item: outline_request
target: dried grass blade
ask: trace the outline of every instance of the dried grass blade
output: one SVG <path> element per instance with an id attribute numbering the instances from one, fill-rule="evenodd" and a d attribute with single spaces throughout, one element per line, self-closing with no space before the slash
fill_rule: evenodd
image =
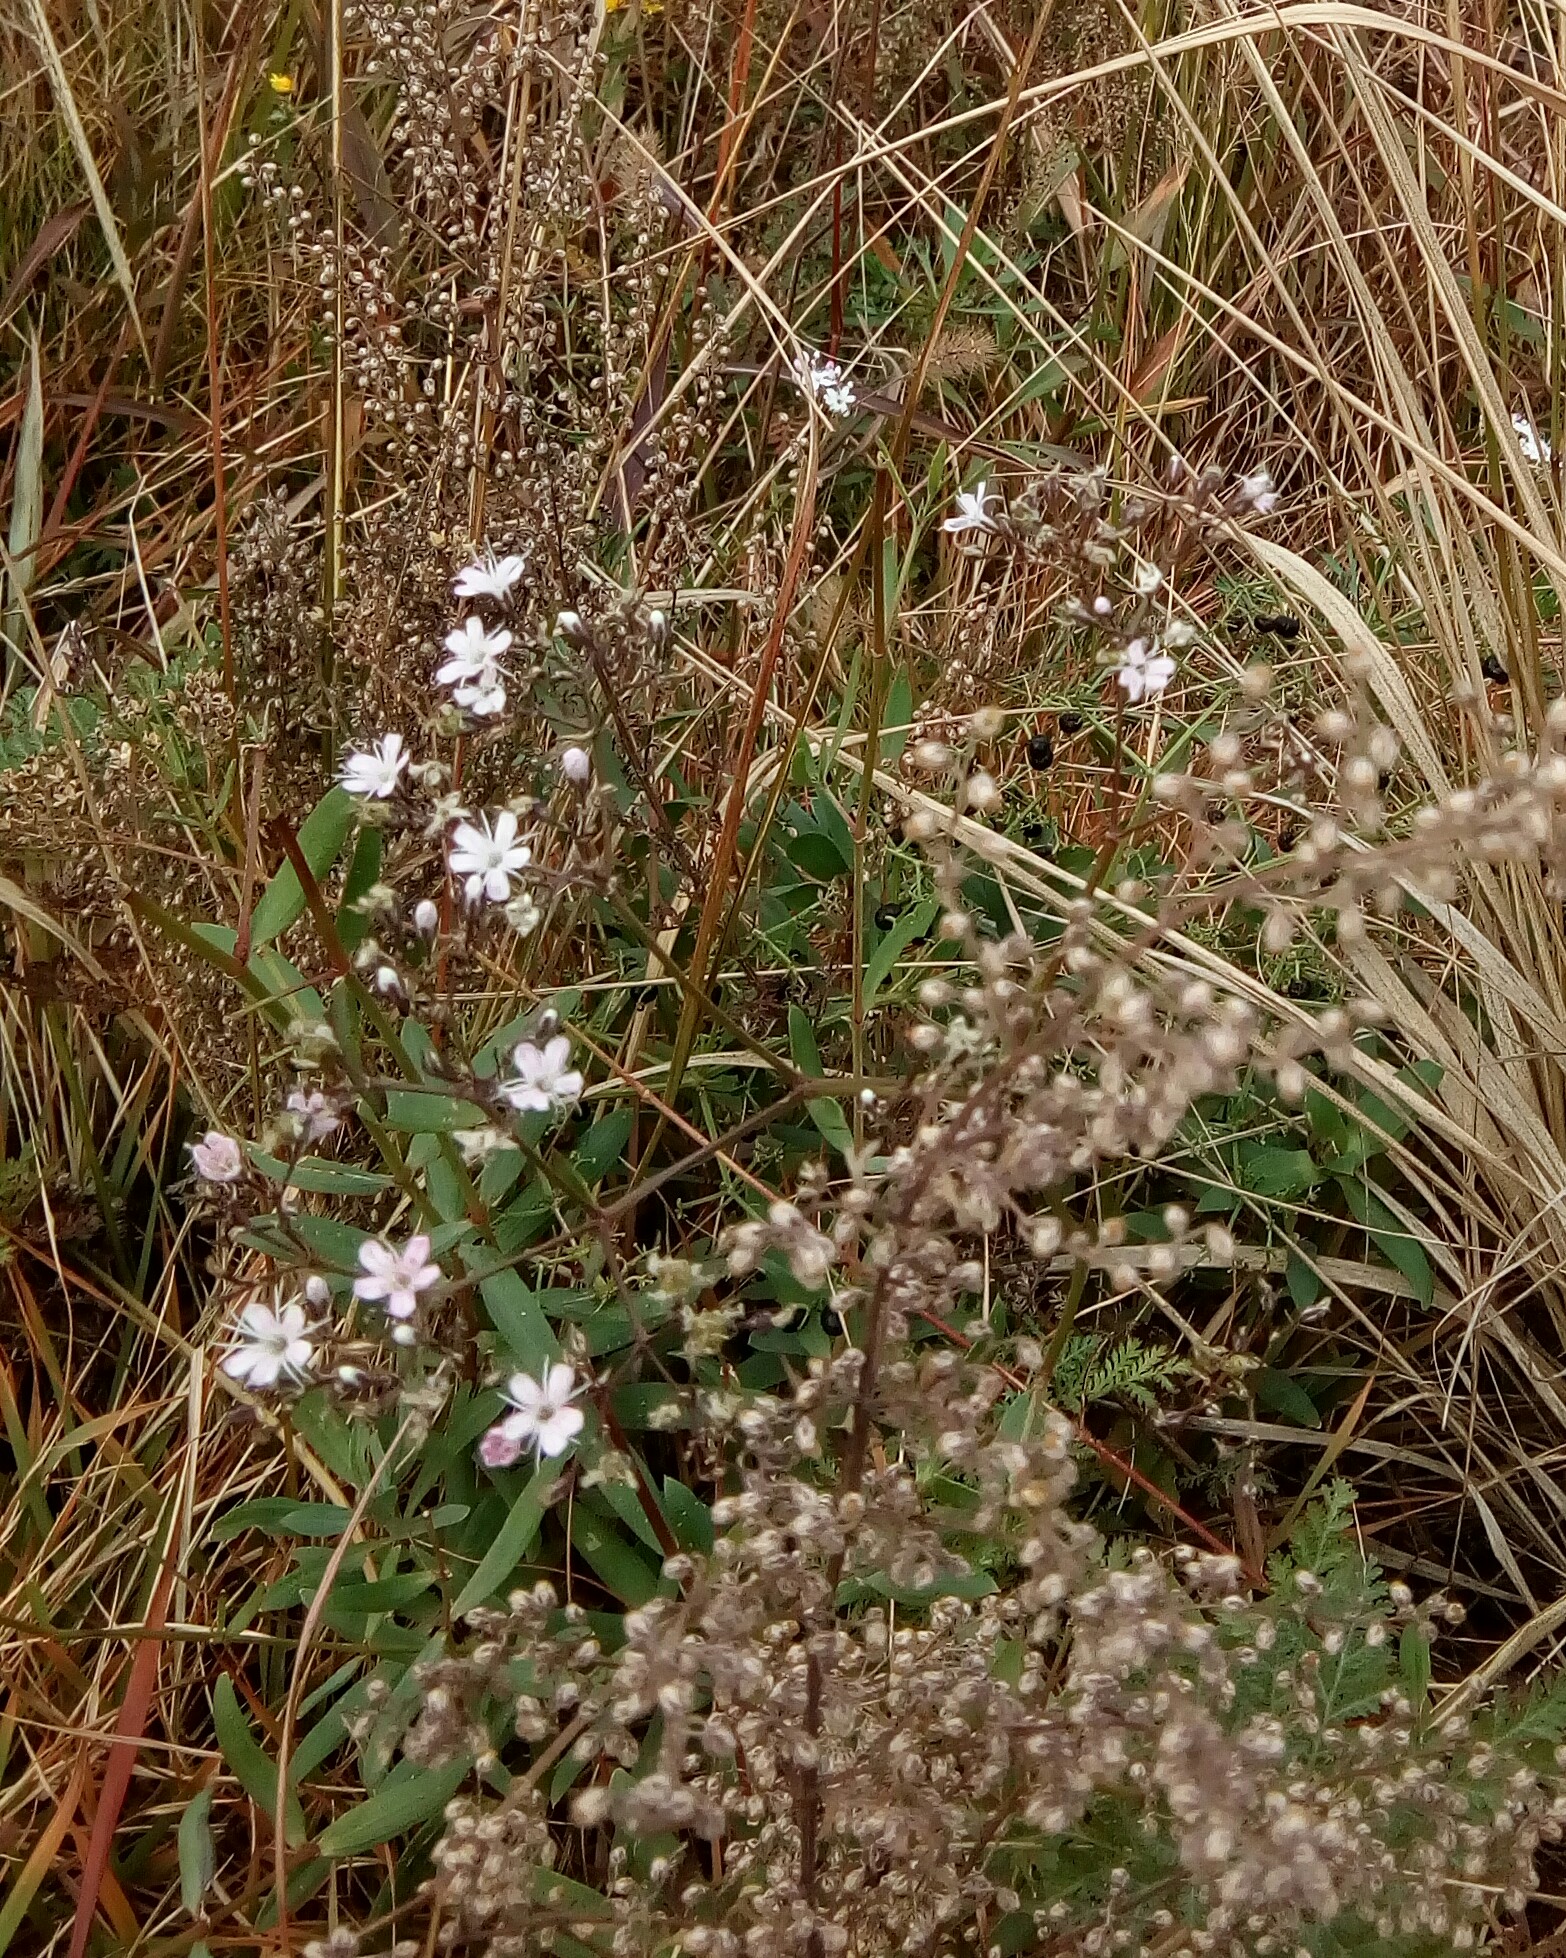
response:
<path id="1" fill-rule="evenodd" d="M 22 657 L 27 634 L 27 596 L 35 577 L 37 545 L 42 525 L 43 492 L 42 479 L 44 420 L 39 342 L 35 333 L 31 342 L 28 389 L 19 436 L 8 539 L 7 578 L 8 593 L 3 632 L 7 648 L 7 670 Z"/>
<path id="2" fill-rule="evenodd" d="M 136 300 L 134 282 L 129 262 L 58 47 L 41 0 L 29 0 L 34 27 L 60 111 L 65 118 L 112 261 L 117 278 L 125 294 L 129 310 L 144 358 L 149 354 Z"/>

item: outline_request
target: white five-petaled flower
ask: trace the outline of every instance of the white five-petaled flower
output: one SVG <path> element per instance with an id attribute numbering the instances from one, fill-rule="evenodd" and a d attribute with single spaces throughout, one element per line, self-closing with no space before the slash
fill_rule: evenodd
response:
<path id="1" fill-rule="evenodd" d="M 308 1093 L 296 1089 L 287 1096 L 286 1109 L 296 1119 L 299 1131 L 305 1140 L 313 1142 L 331 1134 L 341 1123 L 341 1114 L 329 1098 L 320 1090 L 313 1090 Z"/>
<path id="2" fill-rule="evenodd" d="M 350 751 L 343 757 L 337 779 L 340 785 L 351 794 L 384 799 L 392 795 L 399 786 L 400 778 L 409 763 L 402 736 L 394 732 L 386 735 L 370 749 Z"/>
<path id="3" fill-rule="evenodd" d="M 199 1175 L 208 1182 L 226 1184 L 237 1180 L 244 1170 L 244 1157 L 238 1140 L 221 1131 L 210 1130 L 197 1142 L 189 1145 L 193 1165 Z"/>
<path id="4" fill-rule="evenodd" d="M 472 615 L 446 635 L 444 643 L 451 658 L 437 670 L 436 679 L 439 684 L 447 685 L 479 679 L 497 670 L 497 662 L 512 644 L 513 635 L 507 628 L 488 629 L 479 617 Z"/>
<path id="5" fill-rule="evenodd" d="M 353 1282 L 354 1297 L 379 1304 L 387 1316 L 395 1320 L 411 1319 L 417 1307 L 418 1294 L 442 1282 L 443 1274 L 440 1267 L 430 1259 L 431 1238 L 422 1232 L 410 1238 L 400 1250 L 380 1239 L 367 1239 L 359 1248 L 358 1260 L 360 1269 Z"/>
<path id="6" fill-rule="evenodd" d="M 222 1361 L 222 1371 L 254 1388 L 273 1388 L 281 1379 L 302 1380 L 309 1375 L 314 1349 L 310 1326 L 303 1306 L 295 1300 L 275 1312 L 263 1302 L 253 1302 L 245 1307 L 238 1322 L 237 1335 Z"/>
<path id="7" fill-rule="evenodd" d="M 483 555 L 464 568 L 454 581 L 454 593 L 459 598 L 469 599 L 487 597 L 503 602 L 524 574 L 525 564 L 521 556 L 511 555 L 498 559 L 487 548 Z"/>
<path id="8" fill-rule="evenodd" d="M 514 1108 L 521 1112 L 545 1112 L 568 1109 L 579 1099 L 583 1086 L 583 1073 L 568 1068 L 571 1055 L 570 1043 L 566 1035 L 556 1035 L 541 1048 L 529 1040 L 519 1043 L 512 1054 L 517 1076 L 499 1084 L 499 1093 Z"/>
<path id="9" fill-rule="evenodd" d="M 1176 663 L 1170 656 L 1157 650 L 1156 643 L 1137 637 L 1124 647 L 1117 676 L 1118 683 L 1131 702 L 1135 703 L 1161 694 L 1173 679 L 1176 671 Z"/>
<path id="10" fill-rule="evenodd" d="M 506 1397 L 513 1411 L 484 1434 L 479 1445 L 480 1458 L 487 1466 L 500 1467 L 514 1463 L 525 1448 L 531 1448 L 536 1458 L 561 1456 L 581 1431 L 585 1416 L 573 1402 L 585 1383 L 578 1383 L 573 1369 L 563 1362 L 549 1366 L 542 1381 L 520 1372 L 512 1375 L 506 1385 Z"/>
<path id="11" fill-rule="evenodd" d="M 530 846 L 516 841 L 517 818 L 511 811 L 501 811 L 491 825 L 488 816 L 481 816 L 477 823 L 459 822 L 454 830 L 447 862 L 452 873 L 464 878 L 466 900 L 475 905 L 482 897 L 503 904 L 511 895 L 511 877 L 531 862 Z"/>
<path id="12" fill-rule="evenodd" d="M 944 531 L 956 535 L 972 531 L 991 533 L 996 529 L 996 524 L 987 507 L 989 501 L 999 494 L 990 488 L 987 481 L 981 480 L 973 492 L 958 492 L 956 499 L 956 513 L 945 520 L 942 526 Z"/>

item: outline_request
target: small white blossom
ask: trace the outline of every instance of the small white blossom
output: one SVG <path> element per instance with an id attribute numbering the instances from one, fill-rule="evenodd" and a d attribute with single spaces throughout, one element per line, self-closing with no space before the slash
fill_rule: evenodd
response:
<path id="1" fill-rule="evenodd" d="M 487 668 L 473 681 L 457 685 L 452 693 L 455 702 L 477 717 L 488 718 L 496 716 L 504 711 L 507 699 L 507 691 L 497 669 Z"/>
<path id="2" fill-rule="evenodd" d="M 447 685 L 481 679 L 485 674 L 496 670 L 496 663 L 511 645 L 513 636 L 505 627 L 490 631 L 476 615 L 467 618 L 462 625 L 447 634 L 444 644 L 451 658 L 437 670 L 436 679 L 439 684 Z"/>
<path id="3" fill-rule="evenodd" d="M 465 879 L 465 897 L 470 904 L 477 904 L 482 897 L 501 904 L 511 897 L 511 877 L 531 863 L 531 848 L 516 841 L 518 819 L 511 811 L 501 811 L 492 826 L 487 816 L 481 816 L 477 824 L 465 821 L 457 824 L 448 854 L 450 872 Z"/>
<path id="4" fill-rule="evenodd" d="M 580 1097 L 583 1086 L 583 1073 L 568 1068 L 571 1055 L 570 1041 L 565 1035 L 556 1035 L 541 1048 L 529 1041 L 519 1043 L 512 1054 L 517 1076 L 499 1084 L 499 1094 L 517 1111 L 546 1112 L 570 1108 Z"/>
<path id="5" fill-rule="evenodd" d="M 520 556 L 510 555 L 497 560 L 492 551 L 486 550 L 483 556 L 465 567 L 454 581 L 454 593 L 458 598 L 469 599 L 488 597 L 503 602 L 524 574 L 525 564 Z"/>
<path id="6" fill-rule="evenodd" d="M 542 914 L 532 895 L 524 891 L 513 896 L 505 906 L 506 921 L 519 936 L 526 937 L 536 929 L 541 919 Z"/>
<path id="7" fill-rule="evenodd" d="M 440 920 L 439 908 L 433 900 L 426 898 L 418 902 L 414 909 L 413 918 L 415 929 L 424 937 L 433 937 L 438 929 Z"/>
<path id="8" fill-rule="evenodd" d="M 557 636 L 574 639 L 583 632 L 583 622 L 579 613 L 573 609 L 568 608 L 561 611 L 556 617 L 554 631 Z"/>
<path id="9" fill-rule="evenodd" d="M 497 1126 L 490 1125 L 456 1132 L 454 1138 L 466 1164 L 470 1167 L 480 1166 L 494 1154 L 516 1148 L 516 1139 Z"/>
<path id="10" fill-rule="evenodd" d="M 209 1183 L 226 1184 L 236 1181 L 244 1171 L 244 1158 L 240 1145 L 236 1139 L 219 1130 L 210 1130 L 197 1142 L 189 1145 L 193 1165 L 200 1176 Z"/>
<path id="11" fill-rule="evenodd" d="M 262 1302 L 253 1302 L 245 1307 L 238 1323 L 237 1336 L 221 1362 L 224 1373 L 257 1389 L 275 1387 L 281 1379 L 302 1380 L 309 1374 L 314 1348 L 304 1307 L 292 1301 L 276 1313 Z"/>
<path id="12" fill-rule="evenodd" d="M 394 732 L 386 735 L 371 749 L 350 751 L 343 757 L 337 779 L 340 785 L 351 794 L 382 799 L 389 797 L 397 790 L 401 776 L 409 761 L 401 735 Z"/>
<path id="13" fill-rule="evenodd" d="M 973 492 L 958 492 L 956 499 L 956 513 L 944 521 L 942 527 L 948 534 L 959 535 L 972 531 L 994 533 L 996 525 L 988 510 L 988 502 L 997 496 L 986 481 L 981 480 Z"/>
<path id="14" fill-rule="evenodd" d="M 484 1434 L 479 1446 L 480 1459 L 490 1467 L 510 1466 L 530 1446 L 536 1458 L 561 1456 L 584 1427 L 584 1413 L 572 1403 L 583 1388 L 570 1365 L 558 1363 L 547 1368 L 542 1382 L 524 1373 L 513 1374 L 507 1383 L 506 1398 L 514 1410 Z"/>
<path id="15" fill-rule="evenodd" d="M 1270 514 L 1277 506 L 1279 499 L 1269 472 L 1264 468 L 1242 478 L 1240 486 L 1240 498 L 1256 515 L 1265 516 Z"/>
<path id="16" fill-rule="evenodd" d="M 851 381 L 837 362 L 803 348 L 793 356 L 790 365 L 793 378 L 801 390 L 818 401 L 829 415 L 836 418 L 844 417 L 852 411 L 857 396 Z"/>
<path id="17" fill-rule="evenodd" d="M 1175 661 L 1167 655 L 1156 650 L 1156 644 L 1137 637 L 1128 643 L 1123 652 L 1117 676 L 1118 683 L 1131 702 L 1135 703 L 1161 694 L 1173 679 L 1176 671 Z"/>
<path id="18" fill-rule="evenodd" d="M 1520 412 L 1515 412 L 1511 419 L 1521 452 L 1525 460 L 1531 464 L 1548 464 L 1551 459 L 1551 448 L 1547 439 L 1540 434 L 1528 416 Z"/>
<path id="19" fill-rule="evenodd" d="M 338 1109 L 321 1090 L 312 1090 L 308 1094 L 297 1089 L 288 1095 L 286 1105 L 287 1111 L 296 1118 L 298 1131 L 305 1140 L 313 1142 L 329 1135 L 340 1125 L 341 1115 Z"/>
<path id="20" fill-rule="evenodd" d="M 444 1276 L 439 1266 L 430 1259 L 431 1238 L 422 1232 L 410 1238 L 400 1250 L 380 1239 L 368 1239 L 360 1245 L 358 1257 L 360 1271 L 353 1281 L 353 1295 L 363 1301 L 380 1302 L 382 1310 L 393 1320 L 408 1320 L 416 1310 L 419 1293 L 439 1284 Z"/>
<path id="21" fill-rule="evenodd" d="M 579 746 L 571 745 L 561 753 L 559 765 L 562 776 L 576 786 L 585 785 L 591 778 L 591 760 L 587 751 Z"/>

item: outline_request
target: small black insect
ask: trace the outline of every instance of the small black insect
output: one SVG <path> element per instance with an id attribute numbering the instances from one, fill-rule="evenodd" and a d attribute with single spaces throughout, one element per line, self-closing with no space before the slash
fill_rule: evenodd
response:
<path id="1" fill-rule="evenodd" d="M 1255 621 L 1256 630 L 1286 640 L 1292 640 L 1298 637 L 1301 630 L 1300 620 L 1289 614 L 1281 613 L 1259 617 Z"/>
<path id="2" fill-rule="evenodd" d="M 1063 736 L 1070 736 L 1080 732 L 1084 725 L 1084 717 L 1080 712 L 1069 710 L 1060 714 L 1057 719 L 1058 732 Z"/>
<path id="3" fill-rule="evenodd" d="M 889 931 L 896 922 L 898 914 L 889 906 L 883 905 L 877 909 L 874 915 L 874 921 L 878 929 L 883 933 Z"/>
<path id="4" fill-rule="evenodd" d="M 1048 734 L 1041 732 L 1031 736 L 1026 745 L 1026 755 L 1030 766 L 1036 770 L 1046 770 L 1051 766 L 1055 758 L 1054 743 Z"/>
<path id="5" fill-rule="evenodd" d="M 1508 683 L 1510 676 L 1504 664 L 1495 653 L 1487 653 L 1481 661 L 1481 670 L 1484 678 L 1492 684 L 1503 685 Z"/>

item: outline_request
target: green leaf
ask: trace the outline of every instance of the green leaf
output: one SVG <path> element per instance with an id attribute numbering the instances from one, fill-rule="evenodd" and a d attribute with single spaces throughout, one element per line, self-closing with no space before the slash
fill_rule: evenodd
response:
<path id="1" fill-rule="evenodd" d="M 301 853 L 316 882 L 322 881 L 342 849 L 356 816 L 356 801 L 343 787 L 333 786 L 306 818 L 297 835 Z M 306 902 L 303 886 L 291 863 L 285 862 L 258 899 L 251 917 L 252 944 L 260 948 L 276 938 L 302 915 Z"/>
<path id="2" fill-rule="evenodd" d="M 1425 1704 L 1431 1680 L 1431 1661 L 1429 1637 L 1420 1625 L 1412 1623 L 1405 1627 L 1401 1635 L 1399 1650 L 1399 1669 L 1401 1682 L 1412 1705 L 1417 1710 Z"/>
<path id="3" fill-rule="evenodd" d="M 203 1786 L 183 1809 L 178 1826 L 178 1856 L 182 1907 L 188 1915 L 197 1916 L 215 1875 L 216 1861 L 210 1825 L 212 1794 L 211 1786 Z"/>
<path id="4" fill-rule="evenodd" d="M 898 961 L 909 945 L 928 931 L 939 909 L 939 898 L 929 897 L 896 919 L 879 941 L 866 964 L 863 992 L 866 1008 L 873 1003 L 880 989 L 890 977 Z"/>
<path id="5" fill-rule="evenodd" d="M 706 1555 L 712 1551 L 716 1539 L 710 1508 L 686 1486 L 671 1476 L 665 1478 L 663 1484 L 663 1506 L 676 1538 L 683 1549 Z"/>
<path id="6" fill-rule="evenodd" d="M 791 1004 L 788 1010 L 790 1048 L 795 1064 L 802 1073 L 815 1077 L 822 1076 L 822 1066 L 813 1026 L 807 1014 L 796 1004 Z M 814 1097 L 806 1105 L 810 1118 L 825 1140 L 841 1154 L 846 1155 L 853 1145 L 851 1130 L 837 1102 L 825 1097 Z"/>
<path id="7" fill-rule="evenodd" d="M 360 829 L 345 878 L 336 922 L 339 937 L 346 949 L 352 951 L 369 932 L 369 919 L 357 906 L 357 901 L 374 885 L 380 874 L 383 851 L 382 830 L 372 825 Z"/>
<path id="8" fill-rule="evenodd" d="M 1325 1289 L 1323 1282 L 1318 1274 L 1297 1251 L 1290 1249 L 1285 1269 L 1285 1283 L 1293 1303 L 1302 1311 L 1316 1303 Z"/>
<path id="9" fill-rule="evenodd" d="M 481 1127 L 489 1118 L 476 1104 L 455 1098 L 443 1085 L 435 1089 L 397 1088 L 388 1090 L 386 1098 L 386 1123 L 391 1128 L 405 1134 L 440 1134 Z"/>
<path id="10" fill-rule="evenodd" d="M 571 1509 L 570 1530 L 572 1544 L 612 1595 L 631 1608 L 642 1606 L 658 1593 L 658 1577 L 646 1560 L 617 1534 L 607 1522 L 579 1499 Z"/>
<path id="11" fill-rule="evenodd" d="M 21 654 L 28 642 L 24 601 L 36 575 L 36 550 L 43 523 L 43 469 L 45 422 L 39 345 L 36 333 L 32 338 L 29 378 L 15 455 L 9 541 L 11 568 L 9 602 L 4 621 L 4 636 L 11 649 Z"/>
<path id="12" fill-rule="evenodd" d="M 471 1763 L 464 1759 L 432 1769 L 404 1759 L 389 1775 L 374 1795 L 327 1826 L 316 1843 L 323 1858 L 338 1858 L 359 1855 L 405 1834 L 438 1813 L 455 1794 L 470 1771 Z"/>
<path id="13" fill-rule="evenodd" d="M 907 667 L 900 667 L 891 682 L 883 711 L 882 726 L 878 745 L 880 766 L 886 768 L 894 767 L 911 737 L 913 717 L 912 689 Z"/>
<path id="14" fill-rule="evenodd" d="M 268 1817 L 276 1813 L 278 1782 L 276 1767 L 257 1742 L 242 1709 L 231 1677 L 226 1673 L 219 1676 L 212 1697 L 214 1727 L 223 1757 L 246 1793 Z M 308 1833 L 302 1809 L 291 1789 L 284 1797 L 284 1835 L 290 1847 L 303 1845 Z"/>
<path id="15" fill-rule="evenodd" d="M 845 859 L 836 845 L 831 839 L 817 831 L 804 830 L 786 842 L 785 851 L 790 861 L 807 876 L 818 882 L 829 883 L 847 874 L 852 858 Z"/>
<path id="16" fill-rule="evenodd" d="M 632 1112 L 628 1107 L 614 1110 L 597 1120 L 577 1144 L 573 1152 L 573 1161 L 584 1183 L 594 1188 L 621 1159 L 629 1142 L 632 1126 Z"/>
<path id="17" fill-rule="evenodd" d="M 1238 1169 L 1241 1187 L 1253 1195 L 1288 1200 L 1303 1196 L 1315 1183 L 1322 1174 L 1307 1150 L 1268 1145 L 1262 1147 L 1241 1149 Z"/>
<path id="18" fill-rule="evenodd" d="M 489 1320 L 521 1369 L 540 1379 L 545 1368 L 559 1357 L 559 1345 L 535 1295 L 515 1269 L 493 1272 L 480 1282 L 479 1289 Z M 468 1255 L 471 1264 L 482 1263 L 490 1254 L 477 1250 Z"/>
<path id="19" fill-rule="evenodd" d="M 1310 1396 L 1287 1374 L 1275 1368 L 1263 1366 L 1253 1375 L 1255 1396 L 1259 1405 L 1285 1416 L 1297 1426 L 1318 1431 L 1322 1425 L 1321 1416 Z"/>
<path id="20" fill-rule="evenodd" d="M 530 1550 L 538 1534 L 547 1505 L 546 1498 L 559 1476 L 554 1468 L 540 1467 L 517 1500 L 513 1503 L 502 1526 L 455 1601 L 452 1612 L 459 1617 L 499 1592 Z"/>
<path id="21" fill-rule="evenodd" d="M 393 1178 L 382 1173 L 361 1169 L 315 1157 L 303 1157 L 293 1165 L 257 1150 L 252 1150 L 249 1157 L 253 1165 L 274 1182 L 307 1192 L 348 1196 L 377 1194 L 392 1186 Z"/>
<path id="22" fill-rule="evenodd" d="M 1341 1174 L 1336 1179 L 1357 1221 L 1366 1228 L 1372 1244 L 1409 1282 L 1421 1303 L 1428 1307 L 1433 1304 L 1435 1283 L 1433 1270 L 1423 1247 L 1400 1226 L 1394 1214 L 1370 1189 L 1362 1179 Z"/>

